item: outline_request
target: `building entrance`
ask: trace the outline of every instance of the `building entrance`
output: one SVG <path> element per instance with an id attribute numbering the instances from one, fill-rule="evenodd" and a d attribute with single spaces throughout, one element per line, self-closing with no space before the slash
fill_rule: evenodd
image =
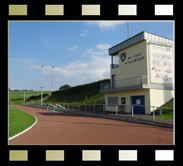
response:
<path id="1" fill-rule="evenodd" d="M 133 108 L 134 114 L 145 114 L 145 107 L 142 105 L 145 105 L 145 101 L 144 96 L 132 96 L 132 105 L 134 105 Z"/>

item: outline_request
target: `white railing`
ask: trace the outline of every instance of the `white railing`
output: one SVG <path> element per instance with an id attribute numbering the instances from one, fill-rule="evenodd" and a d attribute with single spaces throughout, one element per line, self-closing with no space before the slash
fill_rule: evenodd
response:
<path id="1" fill-rule="evenodd" d="M 117 80 L 115 83 L 114 87 L 117 88 L 127 87 L 132 86 L 140 85 L 147 84 L 147 76 L 143 75 L 141 76 L 139 76 L 125 79 L 121 80 Z"/>
<path id="2" fill-rule="evenodd" d="M 60 103 L 58 104 L 45 104 L 41 106 L 40 104 L 21 104 L 23 105 L 36 107 L 49 109 L 49 107 L 56 108 L 60 107 L 61 108 L 65 110 L 81 111 L 88 112 L 98 113 L 107 114 L 119 115 L 123 116 L 140 117 L 149 118 L 151 119 L 149 120 L 157 121 L 156 116 L 157 115 L 161 114 L 165 111 L 162 109 L 168 109 L 173 111 L 174 109 L 175 108 L 167 107 L 150 106 L 144 105 L 125 105 L 127 104 L 120 105 L 116 105 L 98 104 L 94 104 L 76 103 Z M 135 114 L 134 111 L 134 107 L 143 107 L 151 112 L 152 113 L 148 115 L 146 114 Z M 113 111 L 109 111 L 107 107 L 111 107 L 112 106 L 114 108 Z M 129 111 L 126 111 L 127 110 Z"/>

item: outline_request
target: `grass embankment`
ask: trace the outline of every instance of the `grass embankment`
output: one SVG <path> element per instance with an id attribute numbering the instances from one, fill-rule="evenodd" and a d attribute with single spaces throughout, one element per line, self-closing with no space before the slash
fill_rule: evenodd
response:
<path id="1" fill-rule="evenodd" d="M 9 106 L 9 137 L 11 137 L 21 132 L 29 127 L 34 123 L 35 123 L 36 120 L 34 116 L 28 114 L 15 108 L 11 106 Z"/>
<path id="2" fill-rule="evenodd" d="M 167 109 L 165 108 L 162 109 L 162 115 L 156 115 L 157 118 L 161 118 L 166 119 L 173 120 L 174 116 L 173 113 L 174 115 L 173 104 L 173 100 L 171 101 L 167 104 L 166 104 L 162 107 L 167 107 Z M 172 108 L 173 109 L 168 109 L 168 108 Z"/>
<path id="3" fill-rule="evenodd" d="M 56 103 L 82 103 L 93 104 L 95 99 L 96 101 L 95 103 L 104 103 L 104 99 L 99 99 L 100 98 L 105 95 L 103 94 L 105 93 L 100 93 L 100 84 L 102 83 L 109 82 L 109 79 L 104 79 L 106 80 L 102 80 L 95 82 L 91 83 L 77 86 L 73 87 L 63 90 L 54 91 L 51 96 L 49 95 L 45 97 L 44 98 L 43 103 L 55 104 Z M 33 96 L 28 99 L 27 98 L 27 103 L 40 103 L 40 97 L 34 96 Z M 98 99 L 100 100 L 96 100 L 96 99 Z"/>

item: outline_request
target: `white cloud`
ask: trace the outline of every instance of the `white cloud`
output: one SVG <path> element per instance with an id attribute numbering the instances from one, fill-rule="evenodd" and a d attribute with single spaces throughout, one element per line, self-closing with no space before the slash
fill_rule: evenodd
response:
<path id="1" fill-rule="evenodd" d="M 50 39 L 50 35 L 46 34 L 44 35 L 40 35 L 39 38 L 40 39 L 42 43 L 47 44 L 51 43 L 50 42 L 49 37 Z"/>
<path id="2" fill-rule="evenodd" d="M 80 36 L 86 36 L 86 35 L 88 32 L 88 30 L 83 30 L 85 31 L 81 33 Z"/>
<path id="3" fill-rule="evenodd" d="M 102 44 L 98 44 L 100 45 L 96 45 L 93 49 L 91 48 L 85 51 L 84 53 L 88 55 L 88 59 L 79 60 L 68 63 L 70 64 L 59 66 L 55 66 L 53 69 L 54 77 L 57 82 L 61 84 L 69 84 L 73 86 L 75 85 L 87 83 L 110 77 L 110 58 L 108 55 L 108 50 L 104 50 L 104 47 L 100 47 Z M 51 73 L 51 66 L 44 66 L 44 70 L 43 74 L 49 76 Z M 31 66 L 36 68 L 34 69 L 38 69 L 38 67 L 34 66 Z M 103 44 L 104 45 L 102 46 L 107 46 L 107 44 Z"/>
<path id="4" fill-rule="evenodd" d="M 124 21 L 89 21 L 91 22 L 86 22 L 91 25 L 95 25 L 99 26 L 101 30 L 103 30 L 114 29 L 116 26 L 121 25 L 125 23 Z"/>
<path id="5" fill-rule="evenodd" d="M 15 58 L 11 58 L 10 61 L 10 66 L 12 65 L 18 67 L 19 67 L 23 69 L 29 69 L 31 70 L 36 69 L 40 69 L 42 68 L 41 65 L 37 65 L 41 63 L 42 64 L 50 64 L 52 63 L 46 60 L 30 59 L 25 59 Z"/>
<path id="6" fill-rule="evenodd" d="M 73 47 L 69 48 L 67 48 L 69 52 L 70 51 L 74 51 L 78 48 L 77 47 L 75 44 Z"/>
<path id="7" fill-rule="evenodd" d="M 81 33 L 80 36 L 85 36 L 86 34 L 85 33 Z"/>
<path id="8" fill-rule="evenodd" d="M 108 50 L 111 46 L 109 44 L 103 43 L 101 43 L 97 45 L 94 47 L 101 50 Z"/>
<path id="9" fill-rule="evenodd" d="M 53 71 L 54 79 L 54 86 L 60 86 L 66 84 L 68 84 L 72 86 L 78 85 L 100 80 L 105 78 L 109 78 L 110 76 L 110 57 L 108 54 L 107 46 L 108 48 L 110 44 L 101 44 L 101 43 L 89 49 L 84 52 L 87 56 L 87 58 L 83 58 L 82 60 L 78 60 L 59 66 L 52 64 L 53 65 L 50 64 L 44 65 L 43 70 L 43 75 L 44 75 L 43 79 L 48 81 L 49 82 L 51 74 L 52 69 L 51 66 L 54 65 Z M 43 61 L 31 59 L 26 59 L 22 60 L 18 59 L 14 59 L 14 61 L 21 61 L 21 63 L 19 62 L 20 66 L 27 70 L 39 70 L 41 74 L 42 69 L 41 64 L 46 64 Z M 46 86 L 45 84 L 50 84 L 45 81 L 44 81 L 44 85 Z M 26 61 L 26 64 L 22 63 Z M 48 88 L 50 86 L 48 85 L 47 85 Z"/>
<path id="10" fill-rule="evenodd" d="M 83 53 L 85 54 L 90 54 L 92 51 L 91 47 L 89 50 L 88 48 L 88 50 Z"/>
<path id="11" fill-rule="evenodd" d="M 88 82 L 95 81 L 106 78 L 106 77 L 109 78 L 110 76 L 110 57 L 108 56 L 108 52 L 107 48 L 111 46 L 108 44 L 98 44 L 100 45 L 96 45 L 94 49 L 91 48 L 84 52 L 84 54 L 88 54 L 89 58 L 90 59 L 84 60 L 78 60 L 74 62 L 69 63 L 68 65 L 64 65 L 60 67 L 56 67 L 54 70 L 55 73 L 62 75 L 63 79 L 66 78 L 76 84 L 84 83 Z M 94 50 L 96 49 L 98 49 L 99 50 Z"/>
<path id="12" fill-rule="evenodd" d="M 89 82 L 94 81 L 95 81 L 106 78 L 107 75 L 109 78 L 110 68 L 110 57 L 106 55 L 101 57 L 93 54 L 93 55 L 90 56 L 90 60 L 84 61 L 80 60 L 73 62 L 72 62 L 67 65 L 66 65 L 59 67 L 54 68 L 54 73 L 60 75 L 62 79 L 69 78 L 71 79 L 69 80 L 76 84 Z M 82 82 L 79 81 L 82 79 Z"/>
<path id="13" fill-rule="evenodd" d="M 11 58 L 10 61 L 11 65 L 16 66 L 25 66 L 31 64 L 35 64 L 36 63 L 36 59 L 25 59 L 15 58 Z"/>

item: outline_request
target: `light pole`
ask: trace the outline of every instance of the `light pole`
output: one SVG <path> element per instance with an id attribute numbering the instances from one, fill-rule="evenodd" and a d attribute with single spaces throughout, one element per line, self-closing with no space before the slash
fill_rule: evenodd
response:
<path id="1" fill-rule="evenodd" d="M 26 82 L 24 82 L 24 105 L 25 103 L 25 94 Z"/>
<path id="2" fill-rule="evenodd" d="M 39 78 L 38 80 L 38 96 L 39 94 Z"/>
<path id="3" fill-rule="evenodd" d="M 43 90 L 43 81 L 42 77 L 43 73 L 43 66 L 42 64 L 42 69 L 41 82 L 41 105 L 42 107 L 42 102 Z"/>
<path id="4" fill-rule="evenodd" d="M 50 95 L 52 95 L 52 91 L 53 79 L 53 70 L 54 66 L 52 66 L 52 67 L 51 80 L 51 91 Z"/>

